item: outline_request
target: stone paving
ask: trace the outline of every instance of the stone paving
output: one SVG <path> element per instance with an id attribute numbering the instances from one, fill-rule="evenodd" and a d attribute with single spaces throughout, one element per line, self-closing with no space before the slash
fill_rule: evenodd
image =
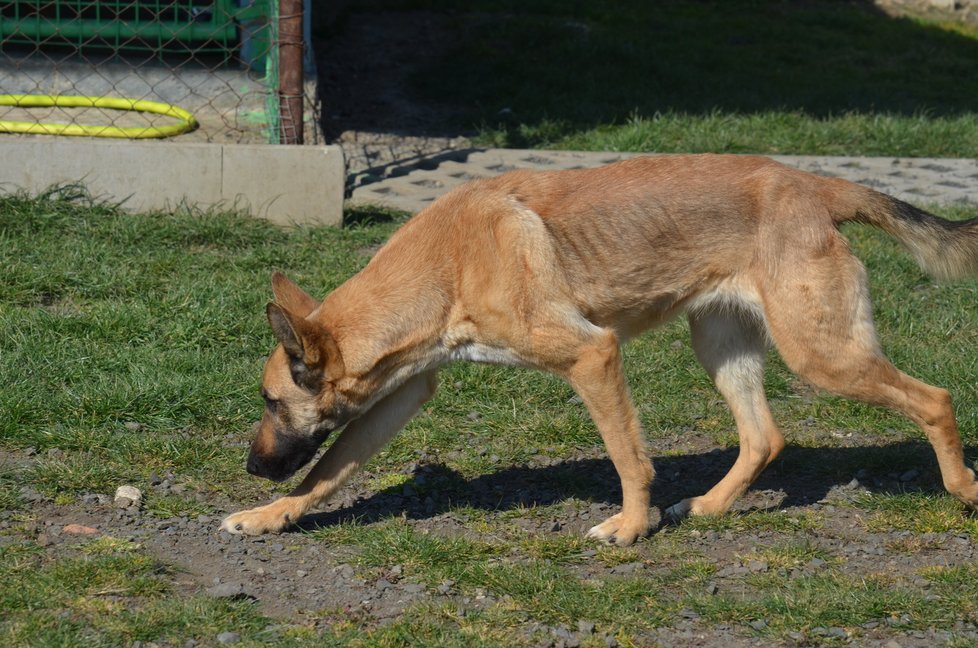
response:
<path id="1" fill-rule="evenodd" d="M 556 151 L 466 148 L 419 156 L 363 171 L 354 177 L 351 201 L 385 205 L 415 213 L 451 189 L 471 179 L 489 177 L 514 169 L 542 169 L 551 170 L 592 167 L 639 155 L 631 153 Z M 798 156 L 770 156 L 780 162 L 822 175 L 840 177 L 871 187 L 917 205 L 952 203 L 978 204 L 978 159 Z"/>

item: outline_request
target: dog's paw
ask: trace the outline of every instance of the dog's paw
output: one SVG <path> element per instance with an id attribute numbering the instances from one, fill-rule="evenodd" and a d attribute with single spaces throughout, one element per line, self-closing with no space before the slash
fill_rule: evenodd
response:
<path id="1" fill-rule="evenodd" d="M 265 506 L 235 513 L 224 519 L 219 529 L 233 534 L 242 535 L 260 535 L 266 533 L 278 533 L 293 524 L 298 518 L 276 502 Z"/>
<path id="2" fill-rule="evenodd" d="M 632 544 L 640 537 L 647 535 L 649 528 L 648 518 L 641 519 L 636 516 L 630 519 L 624 517 L 622 513 L 618 513 L 600 524 L 593 527 L 587 532 L 587 537 L 597 540 L 606 544 L 612 544 L 618 546 L 628 546 Z"/>
<path id="3" fill-rule="evenodd" d="M 965 469 L 965 479 L 960 480 L 960 483 L 953 486 L 946 484 L 947 489 L 951 494 L 968 507 L 973 510 L 978 511 L 978 481 L 976 481 L 974 471 L 970 469 Z"/>
<path id="4" fill-rule="evenodd" d="M 679 522 L 692 514 L 691 499 L 685 499 L 667 508 L 664 513 L 667 519 L 673 522 Z"/>
<path id="5" fill-rule="evenodd" d="M 704 496 L 699 496 L 685 499 L 666 509 L 665 514 L 667 518 L 674 522 L 678 522 L 688 517 L 697 516 L 720 515 L 726 513 L 729 509 L 729 503 L 719 502 L 715 499 Z"/>

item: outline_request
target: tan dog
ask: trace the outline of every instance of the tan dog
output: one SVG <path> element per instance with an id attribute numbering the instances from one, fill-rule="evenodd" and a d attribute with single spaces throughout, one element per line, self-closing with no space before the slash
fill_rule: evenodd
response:
<path id="1" fill-rule="evenodd" d="M 280 481 L 308 462 L 332 429 L 347 426 L 295 491 L 269 505 L 228 516 L 221 528 L 251 535 L 281 530 L 330 496 L 400 430 L 435 390 L 437 368 L 460 359 L 546 369 L 569 382 L 587 405 L 622 482 L 623 510 L 590 530 L 588 536 L 626 546 L 649 531 L 649 490 L 654 474 L 645 450 L 639 420 L 625 383 L 619 347 L 625 340 L 684 311 L 689 318 L 695 351 L 734 413 L 740 439 L 740 453 L 730 472 L 706 494 L 679 502 L 667 512 L 674 516 L 724 513 L 785 446 L 765 399 L 762 376 L 766 348 L 773 342 L 793 372 L 830 392 L 893 408 L 920 424 L 935 449 L 946 488 L 969 507 L 978 507 L 978 484 L 965 463 L 949 395 L 899 372 L 882 354 L 874 331 L 865 272 L 836 226 L 851 220 L 877 226 L 903 243 L 925 270 L 943 279 L 978 273 L 978 221 L 948 222 L 890 197 L 846 181 L 816 176 L 762 158 L 706 155 L 637 158 L 596 169 L 553 172 L 516 172 L 470 183 L 446 195 L 406 223 L 360 272 L 319 303 L 278 273 L 272 278 L 276 302 L 267 307 L 268 320 L 281 343 L 267 362 L 262 386 L 267 405 L 248 459 L 248 472 Z"/>

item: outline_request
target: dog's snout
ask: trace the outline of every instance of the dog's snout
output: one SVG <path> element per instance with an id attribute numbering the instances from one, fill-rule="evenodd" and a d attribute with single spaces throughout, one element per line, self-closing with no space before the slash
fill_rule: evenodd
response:
<path id="1" fill-rule="evenodd" d="M 256 476 L 263 476 L 263 472 L 259 461 L 256 456 L 252 453 L 248 457 L 246 465 L 246 469 L 249 474 Z"/>

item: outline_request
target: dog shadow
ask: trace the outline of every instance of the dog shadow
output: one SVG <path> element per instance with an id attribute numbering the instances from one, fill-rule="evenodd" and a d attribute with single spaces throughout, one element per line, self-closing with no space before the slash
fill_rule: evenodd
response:
<path id="1" fill-rule="evenodd" d="M 618 506 L 622 498 L 617 474 L 609 458 L 567 460 L 548 466 L 511 466 L 468 479 L 442 463 L 422 464 L 406 483 L 361 497 L 351 505 L 302 517 L 294 530 L 309 531 L 346 522 L 371 523 L 395 516 L 416 520 L 429 519 L 460 508 L 496 511 L 549 506 L 573 499 Z M 752 486 L 750 491 L 775 491 L 782 496 L 774 504 L 766 503 L 751 510 L 772 510 L 810 506 L 825 499 L 833 489 L 857 482 L 859 487 L 873 493 L 917 492 L 944 493 L 935 456 L 929 445 L 920 441 L 905 441 L 887 445 L 867 447 L 831 448 L 788 446 Z M 704 493 L 723 477 L 736 460 L 737 447 L 694 454 L 652 457 L 657 474 L 651 488 L 651 505 L 661 512 L 682 499 Z M 967 448 L 967 455 L 973 459 L 978 448 Z M 671 523 L 662 514 L 660 528 Z"/>

